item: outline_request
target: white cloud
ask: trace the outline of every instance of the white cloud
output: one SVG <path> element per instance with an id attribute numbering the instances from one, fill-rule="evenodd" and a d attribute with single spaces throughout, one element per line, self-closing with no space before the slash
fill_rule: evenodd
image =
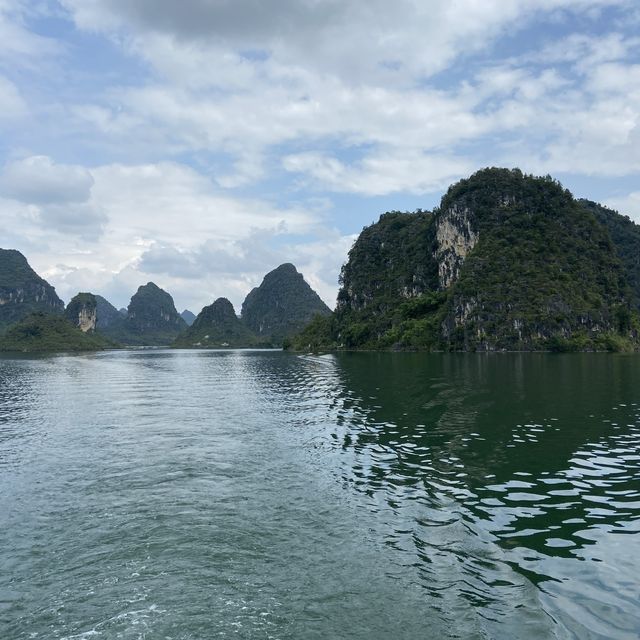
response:
<path id="1" fill-rule="evenodd" d="M 603 204 L 611 208 L 616 210 L 620 213 L 628 216 L 637 223 L 640 224 L 640 191 L 635 191 L 623 196 L 613 197 L 606 200 Z"/>
<path id="2" fill-rule="evenodd" d="M 7 124 L 7 122 L 21 118 L 27 115 L 28 108 L 18 89 L 14 84 L 4 77 L 0 76 L 0 124 Z"/>
<path id="3" fill-rule="evenodd" d="M 56 164 L 48 156 L 32 156 L 23 159 L 10 162 L 5 166 L 0 176 L 0 188 L 5 196 L 30 204 L 47 204 L 78 203 L 85 202 L 89 199 L 94 180 L 89 171 L 83 167 L 60 164 Z"/>
<path id="4" fill-rule="evenodd" d="M 267 270 L 293 260 L 329 303 L 334 299 L 338 271 L 351 241 L 335 211 L 296 204 L 337 192 L 373 197 L 391 194 L 432 194 L 483 165 L 507 165 L 541 173 L 575 172 L 596 177 L 637 175 L 640 170 L 638 31 L 615 20 L 605 24 L 602 8 L 618 6 L 631 15 L 633 3 L 626 0 L 449 0 L 415 1 L 285 0 L 281 2 L 202 0 L 180 3 L 169 0 L 62 0 L 82 35 L 66 42 L 36 34 L 30 27 L 40 3 L 0 0 L 0 121 L 30 113 L 17 127 L 6 127 L 11 160 L 3 170 L 0 216 L 68 298 L 80 288 L 93 288 L 124 305 L 137 285 L 151 278 L 178 296 L 178 306 L 200 306 L 223 294 L 237 304 Z M 80 62 L 87 40 L 105 48 Z M 544 35 L 550 21 L 561 38 Z M 500 45 L 518 53 L 505 59 Z M 61 165 L 48 158 L 63 156 L 69 164 Z"/>
<path id="5" fill-rule="evenodd" d="M 617 144 L 620 135 L 601 141 L 616 126 L 602 92 L 595 98 L 591 93 L 604 82 L 592 73 L 615 61 L 621 67 L 638 46 L 638 38 L 615 32 L 597 37 L 575 34 L 514 59 L 471 69 L 460 82 L 434 86 L 430 78 L 453 63 L 481 53 L 490 55 L 498 37 L 524 29 L 534 18 L 570 21 L 573 14 L 597 21 L 596 8 L 630 5 L 626 0 L 529 0 L 518 2 L 464 0 L 456 3 L 441 0 L 423 4 L 402 0 L 392 6 L 381 0 L 370 2 L 279 2 L 277 9 L 255 0 L 233 3 L 199 0 L 186 7 L 165 1 L 129 3 L 122 0 L 65 1 L 78 26 L 110 34 L 129 54 L 145 61 L 154 72 L 146 83 L 111 88 L 102 105 L 82 105 L 73 111 L 95 135 L 125 140 L 127 148 L 147 149 L 150 154 L 215 153 L 231 157 L 231 170 L 213 177 L 225 188 L 238 188 L 268 178 L 274 148 L 283 155 L 277 165 L 309 176 L 297 184 L 322 184 L 325 189 L 375 195 L 401 191 L 420 193 L 439 188 L 445 179 L 481 165 L 507 163 L 547 172 L 566 171 L 570 159 L 566 151 L 576 147 L 574 123 L 583 121 L 589 148 L 596 144 Z M 597 172 L 597 158 L 584 153 L 576 164 L 578 171 Z M 356 164 L 345 164 L 340 151 L 367 146 Z M 618 128 L 640 115 L 640 106 L 630 103 Z M 607 175 L 626 171 L 620 161 L 604 169 Z M 576 75 L 589 74 L 590 82 L 576 87 Z M 598 137 L 596 124 L 605 114 L 605 126 Z M 555 66 L 560 63 L 571 65 L 572 71 Z M 295 152 L 279 150 L 284 146 L 295 146 Z M 473 143 L 481 154 L 465 148 Z"/>
<path id="6" fill-rule="evenodd" d="M 107 221 L 107 217 L 101 207 L 90 201 L 94 180 L 90 172 L 84 167 L 54 163 L 48 156 L 32 156 L 19 160 L 14 160 L 5 165 L 0 176 L 0 191 L 6 200 L 12 200 L 27 205 L 24 216 L 28 220 L 35 220 L 48 231 L 52 230 L 59 234 L 70 234 L 86 240 L 95 240 L 100 236 Z M 15 209 L 15 204 L 8 203 L 7 206 Z"/>
<path id="7" fill-rule="evenodd" d="M 336 191 L 356 193 L 372 196 L 404 191 L 417 194 L 428 193 L 444 189 L 447 185 L 472 171 L 473 167 L 469 162 L 461 158 L 435 154 L 429 155 L 413 150 L 398 150 L 390 149 L 366 156 L 358 165 L 346 166 L 337 159 L 317 154 L 309 153 L 286 156 L 283 161 L 286 170 L 311 176 L 321 187 Z"/>
<path id="8" fill-rule="evenodd" d="M 335 252 L 341 241 L 340 233 L 331 232 L 333 251 L 323 254 L 317 244 L 318 233 L 326 236 L 322 212 L 297 206 L 281 208 L 260 200 L 232 198 L 226 195 L 208 178 L 189 167 L 175 163 L 135 165 L 104 165 L 87 169 L 70 165 L 60 165 L 45 157 L 33 157 L 8 164 L 1 180 L 12 188 L 15 199 L 0 200 L 0 217 L 22 233 L 16 244 L 25 249 L 35 265 L 45 265 L 41 275 L 48 277 L 66 300 L 82 289 L 114 297 L 114 304 L 125 305 L 137 286 L 152 279 L 176 296 L 178 303 L 198 309 L 223 294 L 238 305 L 251 288 L 257 285 L 266 271 L 285 261 L 300 259 L 298 266 L 312 268 L 305 276 L 318 285 L 330 303 L 335 297 L 338 270 L 344 259 Z M 269 246 L 272 239 L 278 239 L 274 247 Z"/>
<path id="9" fill-rule="evenodd" d="M 500 0 L 461 0 L 455 3 L 448 0 L 431 0 L 427 3 L 399 0 L 391 4 L 384 0 L 373 0 L 365 3 L 352 0 L 282 0 L 275 5 L 256 0 L 245 0 L 231 3 L 218 0 L 194 0 L 187 5 L 168 0 L 63 0 L 79 27 L 109 33 L 119 31 L 128 34 L 132 46 L 168 75 L 178 67 L 184 72 L 186 60 L 192 59 L 191 71 L 199 67 L 199 76 L 216 78 L 216 69 L 208 65 L 201 66 L 201 52 L 209 47 L 237 53 L 247 49 L 265 52 L 271 62 L 290 67 L 299 67 L 359 82 L 400 76 L 411 77 L 431 75 L 445 68 L 455 57 L 488 48 L 499 34 L 519 29 L 531 16 L 561 10 L 587 12 L 590 8 L 630 4 L 625 0 L 521 0 L 517 2 Z M 162 55 L 158 49 L 163 46 L 171 50 L 172 55 Z M 183 61 L 176 66 L 175 58 L 183 56 Z"/>
<path id="10" fill-rule="evenodd" d="M 48 58 L 59 55 L 64 52 L 64 47 L 53 39 L 36 34 L 25 25 L 27 17 L 44 11 L 43 7 L 39 7 L 25 0 L 0 0 L 0 66 L 12 70 L 16 68 L 33 68 L 37 65 L 41 65 Z"/>

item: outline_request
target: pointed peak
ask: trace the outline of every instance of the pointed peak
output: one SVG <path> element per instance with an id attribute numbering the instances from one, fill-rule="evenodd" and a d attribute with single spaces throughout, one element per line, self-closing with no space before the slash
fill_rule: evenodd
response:
<path id="1" fill-rule="evenodd" d="M 283 273 L 295 273 L 295 274 L 299 273 L 296 267 L 291 263 L 283 263 L 271 271 L 270 273 L 276 273 L 274 272 Z"/>

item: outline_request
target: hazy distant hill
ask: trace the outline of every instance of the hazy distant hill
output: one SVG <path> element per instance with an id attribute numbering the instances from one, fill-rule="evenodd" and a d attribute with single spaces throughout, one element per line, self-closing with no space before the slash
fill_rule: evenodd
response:
<path id="1" fill-rule="evenodd" d="M 186 309 L 182 311 L 180 315 L 187 325 L 190 326 L 192 325 L 196 318 L 195 314 L 189 310 Z"/>
<path id="2" fill-rule="evenodd" d="M 203 308 L 196 318 L 192 325 L 177 338 L 172 346 L 179 347 L 246 347 L 255 346 L 258 342 L 257 336 L 247 327 L 241 321 L 236 315 L 233 306 L 230 301 L 225 298 L 219 298 L 212 304 Z"/>
<path id="3" fill-rule="evenodd" d="M 54 288 L 43 279 L 32 269 L 24 256 L 19 251 L 8 249 L 0 249 L 0 331 L 33 312 L 62 313 L 64 304 L 57 295 Z"/>
<path id="4" fill-rule="evenodd" d="M 110 302 L 100 295 L 95 295 L 97 316 L 96 327 L 97 331 L 105 331 L 116 326 L 122 326 L 123 320 L 122 314 Z"/>
<path id="5" fill-rule="evenodd" d="M 331 314 L 330 310 L 317 294 L 306 282 L 303 277 L 292 264 L 287 263 L 281 265 L 266 275 L 259 287 L 253 289 L 247 296 L 242 306 L 241 320 L 260 338 L 270 340 L 276 344 L 281 343 L 284 338 L 301 330 L 314 316 Z"/>
<path id="6" fill-rule="evenodd" d="M 325 320 L 317 320 L 293 340 L 297 348 L 319 347 L 374 348 L 411 348 L 457 350 L 618 349 L 637 346 L 639 325 L 636 309 L 638 297 L 640 230 L 634 223 L 593 203 L 579 202 L 554 179 L 528 176 L 518 170 L 485 169 L 451 186 L 434 213 L 388 213 L 360 234 L 343 268 L 336 312 Z"/>

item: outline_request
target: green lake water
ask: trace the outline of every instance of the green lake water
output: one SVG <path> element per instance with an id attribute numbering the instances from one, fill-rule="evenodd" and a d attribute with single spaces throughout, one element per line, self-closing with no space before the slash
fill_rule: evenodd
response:
<path id="1" fill-rule="evenodd" d="M 640 355 L 528 354 L 465 355 L 365 353 L 313 356 L 263 351 L 189 351 L 149 350 L 35 358 L 0 358 L 0 639 L 142 639 L 203 640 L 211 638 L 344 639 L 637 639 L 640 635 Z"/>

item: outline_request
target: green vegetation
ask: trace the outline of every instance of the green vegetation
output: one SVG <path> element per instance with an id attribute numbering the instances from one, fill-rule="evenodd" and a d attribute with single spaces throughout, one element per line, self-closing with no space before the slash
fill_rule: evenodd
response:
<path id="1" fill-rule="evenodd" d="M 636 225 L 628 216 L 622 215 L 615 211 L 594 202 L 582 199 L 578 201 L 580 205 L 594 215 L 600 224 L 606 227 L 615 246 L 617 254 L 621 260 L 625 270 L 626 278 L 632 292 L 632 303 L 635 308 L 640 309 L 640 226 Z"/>
<path id="2" fill-rule="evenodd" d="M 606 229 L 574 200 L 570 193 L 549 177 L 536 178 L 514 171 L 492 169 L 482 171 L 452 187 L 443 199 L 439 216 L 450 216 L 451 211 L 466 208 L 473 212 L 472 224 L 479 236 L 478 243 L 466 259 L 458 277 L 451 287 L 443 334 L 445 347 L 456 350 L 493 349 L 544 349 L 553 336 L 571 337 L 585 333 L 588 337 L 582 348 L 596 348 L 595 337 L 615 329 L 615 309 L 630 302 L 630 293 L 620 261 Z"/>
<path id="3" fill-rule="evenodd" d="M 260 286 L 252 290 L 247 296 L 242 306 L 242 321 L 261 341 L 277 345 L 282 344 L 284 339 L 300 331 L 316 314 L 327 315 L 331 313 L 329 309 L 308 284 L 292 264 L 283 264 L 265 276 Z"/>
<path id="4" fill-rule="evenodd" d="M 196 318 L 192 325 L 176 338 L 172 346 L 179 348 L 203 348 L 251 347 L 259 345 L 259 338 L 239 320 L 230 301 L 225 298 L 219 298 L 212 304 L 203 308 Z"/>
<path id="5" fill-rule="evenodd" d="M 596 205 L 579 202 L 553 178 L 526 176 L 517 169 L 485 169 L 450 187 L 434 214 L 393 212 L 383 215 L 377 223 L 363 230 L 343 267 L 337 310 L 330 318 L 315 320 L 287 344 L 293 349 L 408 349 L 472 351 L 477 350 L 629 350 L 637 347 L 640 328 L 637 310 L 640 276 L 640 229 L 627 219 Z"/>
<path id="6" fill-rule="evenodd" d="M 98 350 L 108 348 L 113 345 L 102 336 L 94 333 L 84 333 L 61 315 L 55 314 L 33 313 L 24 318 L 19 322 L 8 329 L 0 339 L 0 351 L 19 352 L 87 351 Z"/>
<path id="7" fill-rule="evenodd" d="M 410 213 L 393 211 L 383 214 L 377 223 L 364 229 L 349 253 L 348 260 L 342 270 L 335 319 L 331 325 L 331 344 L 340 344 L 347 348 L 377 349 L 382 348 L 426 348 L 434 329 L 424 323 L 424 315 L 441 307 L 444 297 L 437 290 L 437 263 L 433 257 L 435 238 L 433 227 L 433 214 L 421 211 Z M 434 324 L 431 317 L 427 324 Z M 299 344 L 296 337 L 293 345 Z"/>
<path id="8" fill-rule="evenodd" d="M 64 305 L 57 295 L 54 289 L 31 268 L 26 259 L 21 253 L 15 250 L 0 249 L 0 332 L 10 325 L 18 321 L 32 312 L 62 313 Z"/>

